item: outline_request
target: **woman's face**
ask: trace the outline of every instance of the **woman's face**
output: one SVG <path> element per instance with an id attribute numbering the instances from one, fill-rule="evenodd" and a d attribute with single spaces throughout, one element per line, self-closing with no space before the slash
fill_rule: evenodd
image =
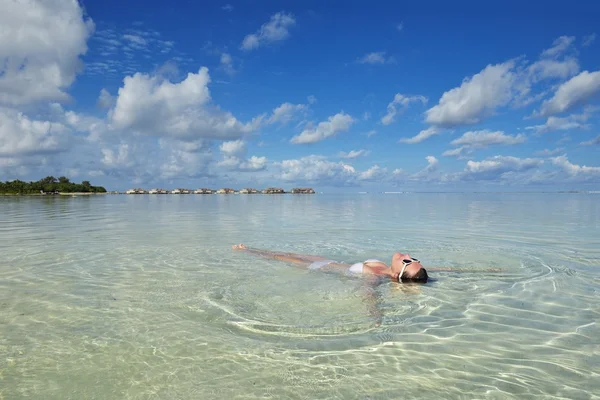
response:
<path id="1" fill-rule="evenodd" d="M 398 276 L 402 270 L 404 266 L 403 260 L 411 260 L 411 257 L 409 253 L 403 254 L 405 253 L 396 252 L 392 257 L 391 267 L 393 274 L 394 279 L 398 280 Z M 414 262 L 414 261 L 407 265 L 404 271 L 404 277 L 412 277 L 423 267 L 420 262 Z"/>

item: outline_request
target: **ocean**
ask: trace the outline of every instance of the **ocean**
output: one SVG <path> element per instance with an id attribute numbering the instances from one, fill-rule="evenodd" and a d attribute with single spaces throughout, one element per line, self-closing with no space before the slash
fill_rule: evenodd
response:
<path id="1" fill-rule="evenodd" d="M 0 399 L 457 399 L 600 399 L 600 193 L 366 193 L 362 194 L 268 195 L 102 195 L 90 196 L 0 197 Z M 374 257 L 388 262 L 395 251 L 408 252 L 432 270 L 427 285 L 406 285 L 385 281 L 374 288 L 360 278 L 298 268 L 286 263 L 231 250 L 236 243 L 269 250 L 318 255 L 350 263 Z M 381 314 L 381 325 L 373 323 L 372 306 Z"/>

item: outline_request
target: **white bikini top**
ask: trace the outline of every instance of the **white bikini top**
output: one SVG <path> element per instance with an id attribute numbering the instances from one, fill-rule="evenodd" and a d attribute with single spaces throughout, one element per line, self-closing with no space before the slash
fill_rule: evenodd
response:
<path id="1" fill-rule="evenodd" d="M 350 266 L 348 270 L 348 271 L 352 273 L 361 274 L 363 273 L 363 269 L 364 263 L 373 262 L 381 262 L 380 260 L 374 259 L 369 259 L 362 262 L 356 263 Z"/>

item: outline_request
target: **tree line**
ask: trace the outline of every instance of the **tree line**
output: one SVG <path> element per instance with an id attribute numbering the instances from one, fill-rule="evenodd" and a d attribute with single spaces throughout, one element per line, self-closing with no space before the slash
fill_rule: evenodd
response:
<path id="1" fill-rule="evenodd" d="M 56 178 L 52 176 L 47 177 L 35 182 L 26 182 L 18 180 L 8 181 L 4 182 L 0 181 L 0 194 L 40 194 L 41 192 L 48 193 L 62 192 L 63 193 L 74 193 L 78 192 L 89 193 L 105 193 L 106 189 L 101 186 L 92 186 L 89 181 L 83 181 L 80 183 L 76 183 L 72 182 L 67 178 L 63 176 Z"/>

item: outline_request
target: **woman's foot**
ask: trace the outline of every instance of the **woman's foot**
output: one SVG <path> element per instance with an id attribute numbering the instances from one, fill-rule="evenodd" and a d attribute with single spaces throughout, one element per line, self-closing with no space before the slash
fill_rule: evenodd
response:
<path id="1" fill-rule="evenodd" d="M 232 248 L 234 250 L 243 250 L 247 249 L 247 246 L 243 244 L 239 244 L 237 245 L 233 245 Z"/>

